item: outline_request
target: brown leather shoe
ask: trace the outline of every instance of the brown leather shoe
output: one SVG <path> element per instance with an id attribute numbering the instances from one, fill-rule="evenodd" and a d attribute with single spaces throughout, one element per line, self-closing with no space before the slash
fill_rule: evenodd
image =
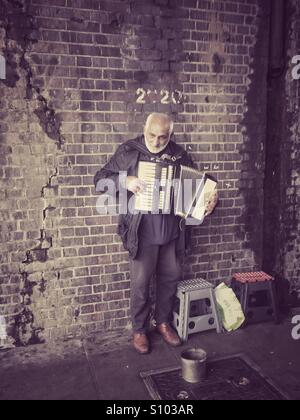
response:
<path id="1" fill-rule="evenodd" d="M 146 335 L 146 334 L 133 333 L 133 345 L 135 349 L 139 354 L 144 355 L 148 354 L 150 352 L 150 348 L 149 341 Z"/>
<path id="2" fill-rule="evenodd" d="M 177 347 L 181 345 L 182 343 L 181 339 L 180 338 L 174 329 L 167 323 L 163 323 L 163 324 L 158 325 L 156 329 L 162 336 L 165 341 L 170 345 L 174 347 Z"/>

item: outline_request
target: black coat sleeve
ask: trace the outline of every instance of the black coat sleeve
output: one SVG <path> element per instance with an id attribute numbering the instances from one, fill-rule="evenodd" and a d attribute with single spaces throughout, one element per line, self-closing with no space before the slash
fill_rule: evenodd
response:
<path id="1" fill-rule="evenodd" d="M 128 162 L 127 155 L 125 147 L 121 145 L 105 166 L 95 174 L 94 179 L 94 184 L 96 189 L 99 193 L 99 183 L 101 180 L 108 179 L 112 180 L 115 184 L 116 190 L 117 193 L 119 190 L 120 172 L 127 172 L 128 168 Z"/>

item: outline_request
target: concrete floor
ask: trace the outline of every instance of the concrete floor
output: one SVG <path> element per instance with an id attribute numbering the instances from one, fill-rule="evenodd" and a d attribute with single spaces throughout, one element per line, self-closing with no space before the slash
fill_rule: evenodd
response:
<path id="1" fill-rule="evenodd" d="M 293 399 L 300 400 L 300 341 L 293 340 L 291 335 L 292 325 L 289 319 L 277 326 L 269 323 L 250 326 L 232 333 L 218 334 L 211 332 L 192 335 L 187 344 L 177 349 L 169 348 L 156 333 L 152 334 L 153 351 L 150 355 L 140 356 L 131 348 L 129 332 L 117 332 L 93 335 L 85 339 L 20 348 L 0 353 L 0 400 L 150 400 L 148 392 L 139 376 L 141 371 L 180 366 L 180 354 L 183 349 L 193 346 L 198 346 L 205 349 L 211 357 L 225 356 L 243 352 L 252 359 L 263 371 L 268 376 Z"/>

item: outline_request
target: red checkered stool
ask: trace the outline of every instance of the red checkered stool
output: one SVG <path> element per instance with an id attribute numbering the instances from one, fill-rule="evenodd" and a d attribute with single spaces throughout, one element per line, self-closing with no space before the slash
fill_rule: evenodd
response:
<path id="1" fill-rule="evenodd" d="M 279 317 L 277 300 L 275 288 L 275 279 L 271 276 L 263 272 L 254 272 L 252 273 L 238 273 L 233 276 L 231 286 L 241 303 L 246 319 L 247 324 L 274 320 L 277 324 L 279 321 Z"/>

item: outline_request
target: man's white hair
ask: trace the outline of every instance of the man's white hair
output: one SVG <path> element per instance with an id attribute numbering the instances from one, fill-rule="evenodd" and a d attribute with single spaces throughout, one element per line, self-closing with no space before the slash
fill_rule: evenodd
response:
<path id="1" fill-rule="evenodd" d="M 174 127 L 174 122 L 169 115 L 162 113 L 151 113 L 147 118 L 145 125 L 145 130 L 148 131 L 150 125 L 153 121 L 157 120 L 162 121 L 168 124 L 170 128 L 169 133 L 170 137 L 173 133 Z"/>

